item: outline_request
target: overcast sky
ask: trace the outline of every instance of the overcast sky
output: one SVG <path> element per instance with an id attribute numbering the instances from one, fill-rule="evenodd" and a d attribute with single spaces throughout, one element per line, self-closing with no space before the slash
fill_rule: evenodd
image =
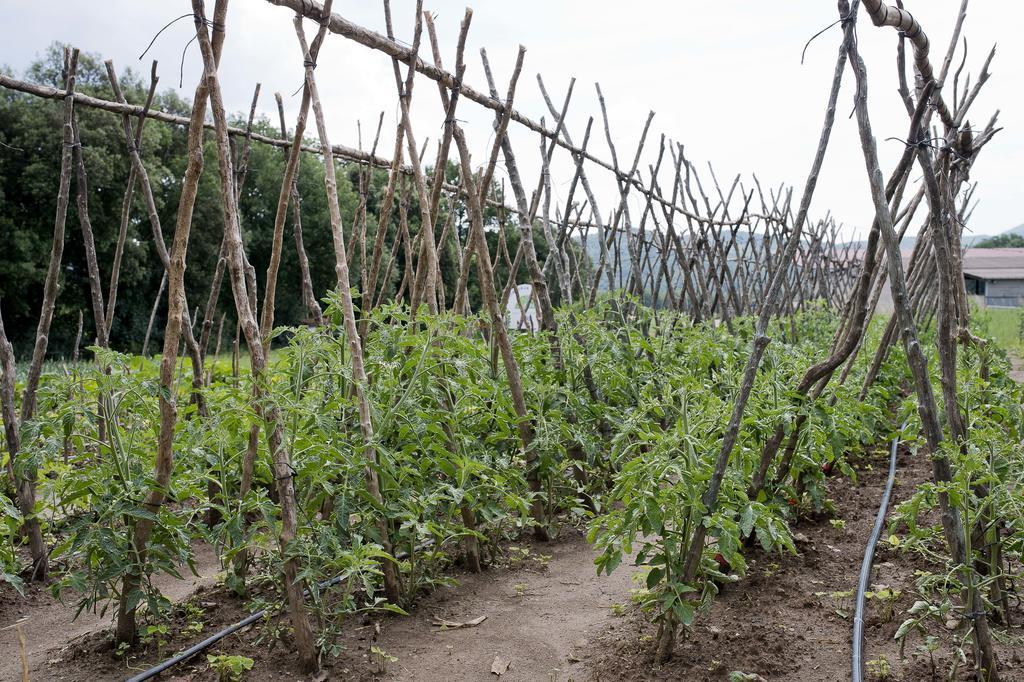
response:
<path id="1" fill-rule="evenodd" d="M 547 114 L 535 77 L 540 71 L 553 98 L 560 104 L 571 76 L 578 80 L 566 124 L 578 144 L 589 116 L 596 117 L 590 151 L 608 159 L 594 84 L 599 81 L 607 100 L 611 132 L 623 165 L 631 159 L 648 111 L 656 112 L 643 166 L 654 161 L 659 134 L 684 144 L 688 158 L 702 171 L 710 161 L 721 183 L 756 174 L 765 188 L 783 183 L 802 188 L 816 145 L 841 33 L 836 26 L 811 43 L 803 66 L 799 56 L 806 40 L 838 17 L 834 2 L 791 0 L 785 2 L 681 0 L 614 2 L 607 0 L 470 0 L 474 13 L 466 54 L 468 84 L 487 91 L 478 49 L 486 47 L 503 94 L 519 43 L 528 48 L 515 106 L 535 120 Z M 182 49 L 194 31 L 190 21 L 181 21 L 163 32 L 143 63 L 137 59 L 154 33 L 173 18 L 191 10 L 183 0 L 0 0 L 3 22 L 0 63 L 19 73 L 55 40 L 116 60 L 115 65 L 148 72 L 150 58 L 160 60 L 161 87 L 177 87 Z M 992 45 L 999 43 L 991 78 L 972 109 L 971 121 L 980 128 L 998 107 L 1004 131 L 984 150 L 973 172 L 980 202 L 969 228 L 975 234 L 994 234 L 1024 223 L 1021 165 L 1024 161 L 1024 46 L 1015 34 L 1024 24 L 1024 3 L 1001 0 L 974 0 L 964 30 L 968 43 L 967 70 L 976 73 Z M 290 95 L 302 84 L 302 63 L 289 11 L 261 0 L 233 0 L 229 13 L 226 43 L 220 73 L 229 110 L 247 111 L 255 82 L 263 83 L 259 110 L 275 117 L 273 92 L 283 93 L 290 122 L 300 99 Z M 358 120 L 368 147 L 381 110 L 385 120 L 379 153 L 390 156 L 397 109 L 390 58 L 337 36 L 328 36 L 316 70 L 332 142 L 356 146 Z M 818 217 L 830 210 L 852 235 L 870 223 L 872 213 L 852 109 L 852 74 L 847 72 L 833 140 L 811 211 Z M 907 117 L 896 92 L 895 49 L 898 35 L 891 29 L 875 29 L 863 15 L 858 35 L 870 78 L 869 103 L 886 173 L 892 168 L 902 145 L 883 138 L 907 136 Z M 935 69 L 939 69 L 961 0 L 905 0 L 930 35 Z M 414 93 L 414 127 L 418 142 L 438 140 L 444 118 L 434 83 L 420 77 Z M 435 13 L 446 67 L 454 67 L 455 40 L 467 0 L 427 0 L 425 8 Z M 489 148 L 493 113 L 468 101 L 459 107 L 475 161 L 482 162 Z M 376 0 L 336 0 L 334 12 L 383 34 L 383 8 Z M 540 137 L 513 124 L 511 135 L 527 179 L 537 178 Z M 392 0 L 397 36 L 411 43 L 414 1 Z M 553 170 L 555 196 L 563 200 L 573 173 L 567 153 L 559 152 Z M 185 56 L 183 96 L 191 98 L 202 60 L 194 44 Z M 606 214 L 615 202 L 615 187 L 608 173 L 589 171 Z M 306 22 L 311 37 L 316 25 Z"/>

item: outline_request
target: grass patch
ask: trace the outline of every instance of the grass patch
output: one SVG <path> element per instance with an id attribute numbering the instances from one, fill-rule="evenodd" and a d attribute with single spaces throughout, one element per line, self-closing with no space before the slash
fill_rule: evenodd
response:
<path id="1" fill-rule="evenodd" d="M 984 324 L 988 334 L 1005 350 L 1019 356 L 1024 356 L 1024 340 L 1022 340 L 1021 325 L 1024 318 L 1024 309 L 1016 308 L 988 308 L 978 311 L 978 321 Z"/>

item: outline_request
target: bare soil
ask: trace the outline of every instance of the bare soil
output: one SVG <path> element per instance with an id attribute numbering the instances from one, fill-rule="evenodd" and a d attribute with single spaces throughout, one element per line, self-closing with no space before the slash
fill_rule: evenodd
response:
<path id="1" fill-rule="evenodd" d="M 418 604 L 414 615 L 405 619 L 389 618 L 382 625 L 374 643 L 372 634 L 359 648 L 351 648 L 341 663 L 352 677 L 343 676 L 338 679 L 440 680 L 467 681 L 498 679 L 491 671 L 496 659 L 510 663 L 499 679 L 515 682 L 590 679 L 587 669 L 588 653 L 596 639 L 620 625 L 613 615 L 613 604 L 628 604 L 633 568 L 624 566 L 610 576 L 596 575 L 593 552 L 580 533 L 573 533 L 551 544 L 528 544 L 530 554 L 520 565 L 462 577 L 458 586 L 441 588 Z M 374 656 L 365 657 L 369 643 L 398 658 L 386 666 L 386 674 L 373 672 Z M 485 615 L 487 619 L 475 627 L 445 630 L 433 624 L 435 617 L 462 623 Z"/>
<path id="2" fill-rule="evenodd" d="M 71 593 L 65 594 L 63 603 L 51 594 L 50 585 L 28 584 L 25 590 L 26 594 L 23 598 L 7 586 L 0 589 L 0 680 L 21 680 L 21 655 L 16 630 L 10 626 L 19 621 L 25 640 L 32 680 L 57 679 L 82 679 L 49 673 L 50 666 L 72 651 L 82 641 L 110 630 L 114 613 L 110 610 L 103 614 L 84 611 L 75 619 L 75 596 Z M 182 581 L 166 574 L 155 577 L 154 581 L 164 595 L 173 602 L 182 602 L 193 596 L 197 590 L 213 584 L 220 569 L 220 564 L 214 549 L 204 543 L 195 547 L 195 561 L 198 577 L 185 570 Z"/>
<path id="3" fill-rule="evenodd" d="M 524 542 L 506 552 L 514 560 L 479 574 L 458 574 L 456 586 L 441 587 L 421 599 L 408 617 L 375 614 L 350 617 L 344 625 L 343 654 L 327 662 L 319 679 L 358 680 L 632 681 L 661 680 L 726 681 L 733 670 L 756 674 L 774 682 L 849 680 L 853 601 L 865 542 L 874 520 L 885 479 L 888 454 L 880 451 L 857 462 L 857 483 L 835 477 L 829 483 L 839 529 L 825 517 L 804 520 L 796 526 L 798 554 L 786 557 L 753 551 L 747 578 L 726 587 L 707 615 L 702 615 L 688 637 L 677 644 L 675 659 L 662 667 L 653 667 L 649 654 L 655 629 L 631 604 L 632 575 L 640 569 L 623 564 L 612 576 L 596 576 L 592 551 L 578 531 L 567 531 L 552 544 Z M 219 588 L 202 587 L 192 598 L 203 610 L 204 630 L 199 634 L 186 632 L 184 617 L 176 615 L 168 644 L 158 653 L 152 644 L 127 662 L 115 660 L 103 634 L 94 630 L 85 637 L 70 638 L 59 623 L 70 622 L 70 611 L 50 630 L 48 643 L 33 645 L 32 680 L 119 680 L 245 616 L 244 603 Z M 876 557 L 872 583 L 901 593 L 894 603 L 875 599 L 868 602 L 865 655 L 869 661 L 887 660 L 890 680 L 943 680 L 950 664 L 949 644 L 956 633 L 939 629 L 944 644 L 935 655 L 936 677 L 926 654 L 915 649 L 921 639 L 913 639 L 902 659 L 892 636 L 914 599 L 914 570 L 925 567 L 918 559 L 896 551 L 883 539 Z M 266 626 L 258 624 L 223 640 L 208 653 L 244 655 L 256 660 L 247 680 L 307 679 L 297 673 L 286 634 L 280 642 L 268 636 Z M 894 505 L 907 498 L 931 474 L 927 459 L 901 451 Z M 1018 626 L 1000 632 L 1019 643 L 999 645 L 1003 681 L 1024 681 L 1024 630 Z M 203 655 L 165 675 L 165 679 L 200 681 L 216 680 Z M 5 676 L 18 651 L 2 641 L 0 660 Z M 474 627 L 447 629 L 436 625 L 437 618 L 462 623 L 487 616 Z M 1024 622 L 1018 600 L 1013 622 Z M 497 660 L 504 671 L 499 677 L 490 671 Z M 22 607 L 34 619 L 34 604 Z M 971 679 L 968 667 L 957 678 Z"/>

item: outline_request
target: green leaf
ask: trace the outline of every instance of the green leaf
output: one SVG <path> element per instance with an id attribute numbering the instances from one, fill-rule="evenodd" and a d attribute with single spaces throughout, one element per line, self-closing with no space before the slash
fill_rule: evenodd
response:
<path id="1" fill-rule="evenodd" d="M 155 523 L 159 521 L 159 517 L 150 510 L 139 508 L 131 508 L 124 511 L 127 516 L 136 518 L 149 520 Z"/>
<path id="2" fill-rule="evenodd" d="M 744 537 L 749 536 L 753 530 L 755 522 L 755 514 L 752 505 L 747 505 L 741 514 L 740 519 L 740 528 L 741 532 Z"/>
<path id="3" fill-rule="evenodd" d="M 672 607 L 672 611 L 679 622 L 683 625 L 688 627 L 693 624 L 695 613 L 694 607 L 688 602 L 680 600 L 677 600 Z"/>
<path id="4" fill-rule="evenodd" d="M 910 618 L 905 620 L 904 620 L 894 635 L 894 640 L 898 641 L 904 638 L 909 633 L 911 629 L 918 625 L 918 621 L 916 619 Z"/>
<path id="5" fill-rule="evenodd" d="M 619 566 L 622 558 L 622 553 L 618 551 L 614 551 L 609 555 L 604 567 L 606 574 L 609 575 Z"/>

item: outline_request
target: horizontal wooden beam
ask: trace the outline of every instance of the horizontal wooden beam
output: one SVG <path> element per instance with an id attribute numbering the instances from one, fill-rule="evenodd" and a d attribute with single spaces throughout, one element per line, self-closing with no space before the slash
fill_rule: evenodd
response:
<path id="1" fill-rule="evenodd" d="M 67 94 L 64 90 L 40 84 L 19 80 L 0 72 L 0 86 L 42 98 L 62 101 Z M 75 104 L 102 110 L 121 115 L 139 116 L 144 108 L 139 105 L 125 104 L 88 95 L 75 91 L 74 96 Z M 390 167 L 391 161 L 350 147 L 334 144 L 332 148 L 334 154 L 346 160 L 366 164 L 371 164 L 380 167 Z M 189 118 L 150 107 L 146 114 L 147 118 L 177 125 L 189 126 Z M 253 132 L 252 140 L 283 148 L 290 146 L 290 141 Z M 243 137 L 248 134 L 244 128 L 229 127 L 228 134 Z M 303 151 L 320 154 L 321 150 L 318 146 L 302 145 Z M 213 122 L 206 122 L 204 128 L 214 130 Z M 411 173 L 411 168 L 402 168 L 403 172 Z"/>
<path id="2" fill-rule="evenodd" d="M 41 84 L 25 81 L 0 73 L 0 87 L 46 99 L 63 100 L 66 94 L 64 90 Z M 76 91 L 73 96 L 76 105 L 97 109 L 120 115 L 139 116 L 144 108 L 139 105 L 126 104 L 89 95 Z M 391 160 L 343 145 L 331 144 L 334 156 L 344 160 L 390 170 Z M 145 112 L 148 119 L 157 120 L 174 125 L 189 126 L 190 117 L 167 112 L 151 107 Z M 250 137 L 254 141 L 281 148 L 290 147 L 292 141 L 253 132 Z M 442 188 L 450 194 L 464 194 L 462 187 L 445 181 Z M 318 155 L 323 152 L 319 145 L 302 144 L 301 150 Z M 244 128 L 228 127 L 228 135 L 244 137 L 248 134 Z M 412 175 L 413 170 L 407 165 L 400 168 L 401 173 Z M 488 203 L 493 206 L 504 206 L 499 202 L 488 198 Z M 213 122 L 203 123 L 206 129 L 213 130 Z M 515 209 L 504 207 L 511 211 Z"/>
<path id="3" fill-rule="evenodd" d="M 505 113 L 505 103 L 479 91 L 455 78 L 452 73 L 422 60 L 408 48 L 376 32 L 354 23 L 337 14 L 332 12 L 328 20 L 327 27 L 330 32 L 342 36 L 366 47 L 383 53 L 407 65 L 413 65 L 416 71 L 451 90 L 457 89 L 463 97 L 499 113 Z M 566 141 L 559 133 L 524 115 L 513 108 L 509 114 L 511 120 L 553 141 L 557 145 L 568 151 L 576 158 L 580 157 L 605 169 L 614 175 L 619 182 L 627 182 L 643 195 L 679 214 L 697 222 L 728 226 L 747 223 L 743 221 L 718 220 L 693 213 L 670 201 L 645 186 L 639 177 L 621 172 L 612 164 Z M 319 23 L 323 23 L 324 17 L 323 5 L 315 0 L 266 0 L 271 4 L 287 8 L 300 15 Z"/>

